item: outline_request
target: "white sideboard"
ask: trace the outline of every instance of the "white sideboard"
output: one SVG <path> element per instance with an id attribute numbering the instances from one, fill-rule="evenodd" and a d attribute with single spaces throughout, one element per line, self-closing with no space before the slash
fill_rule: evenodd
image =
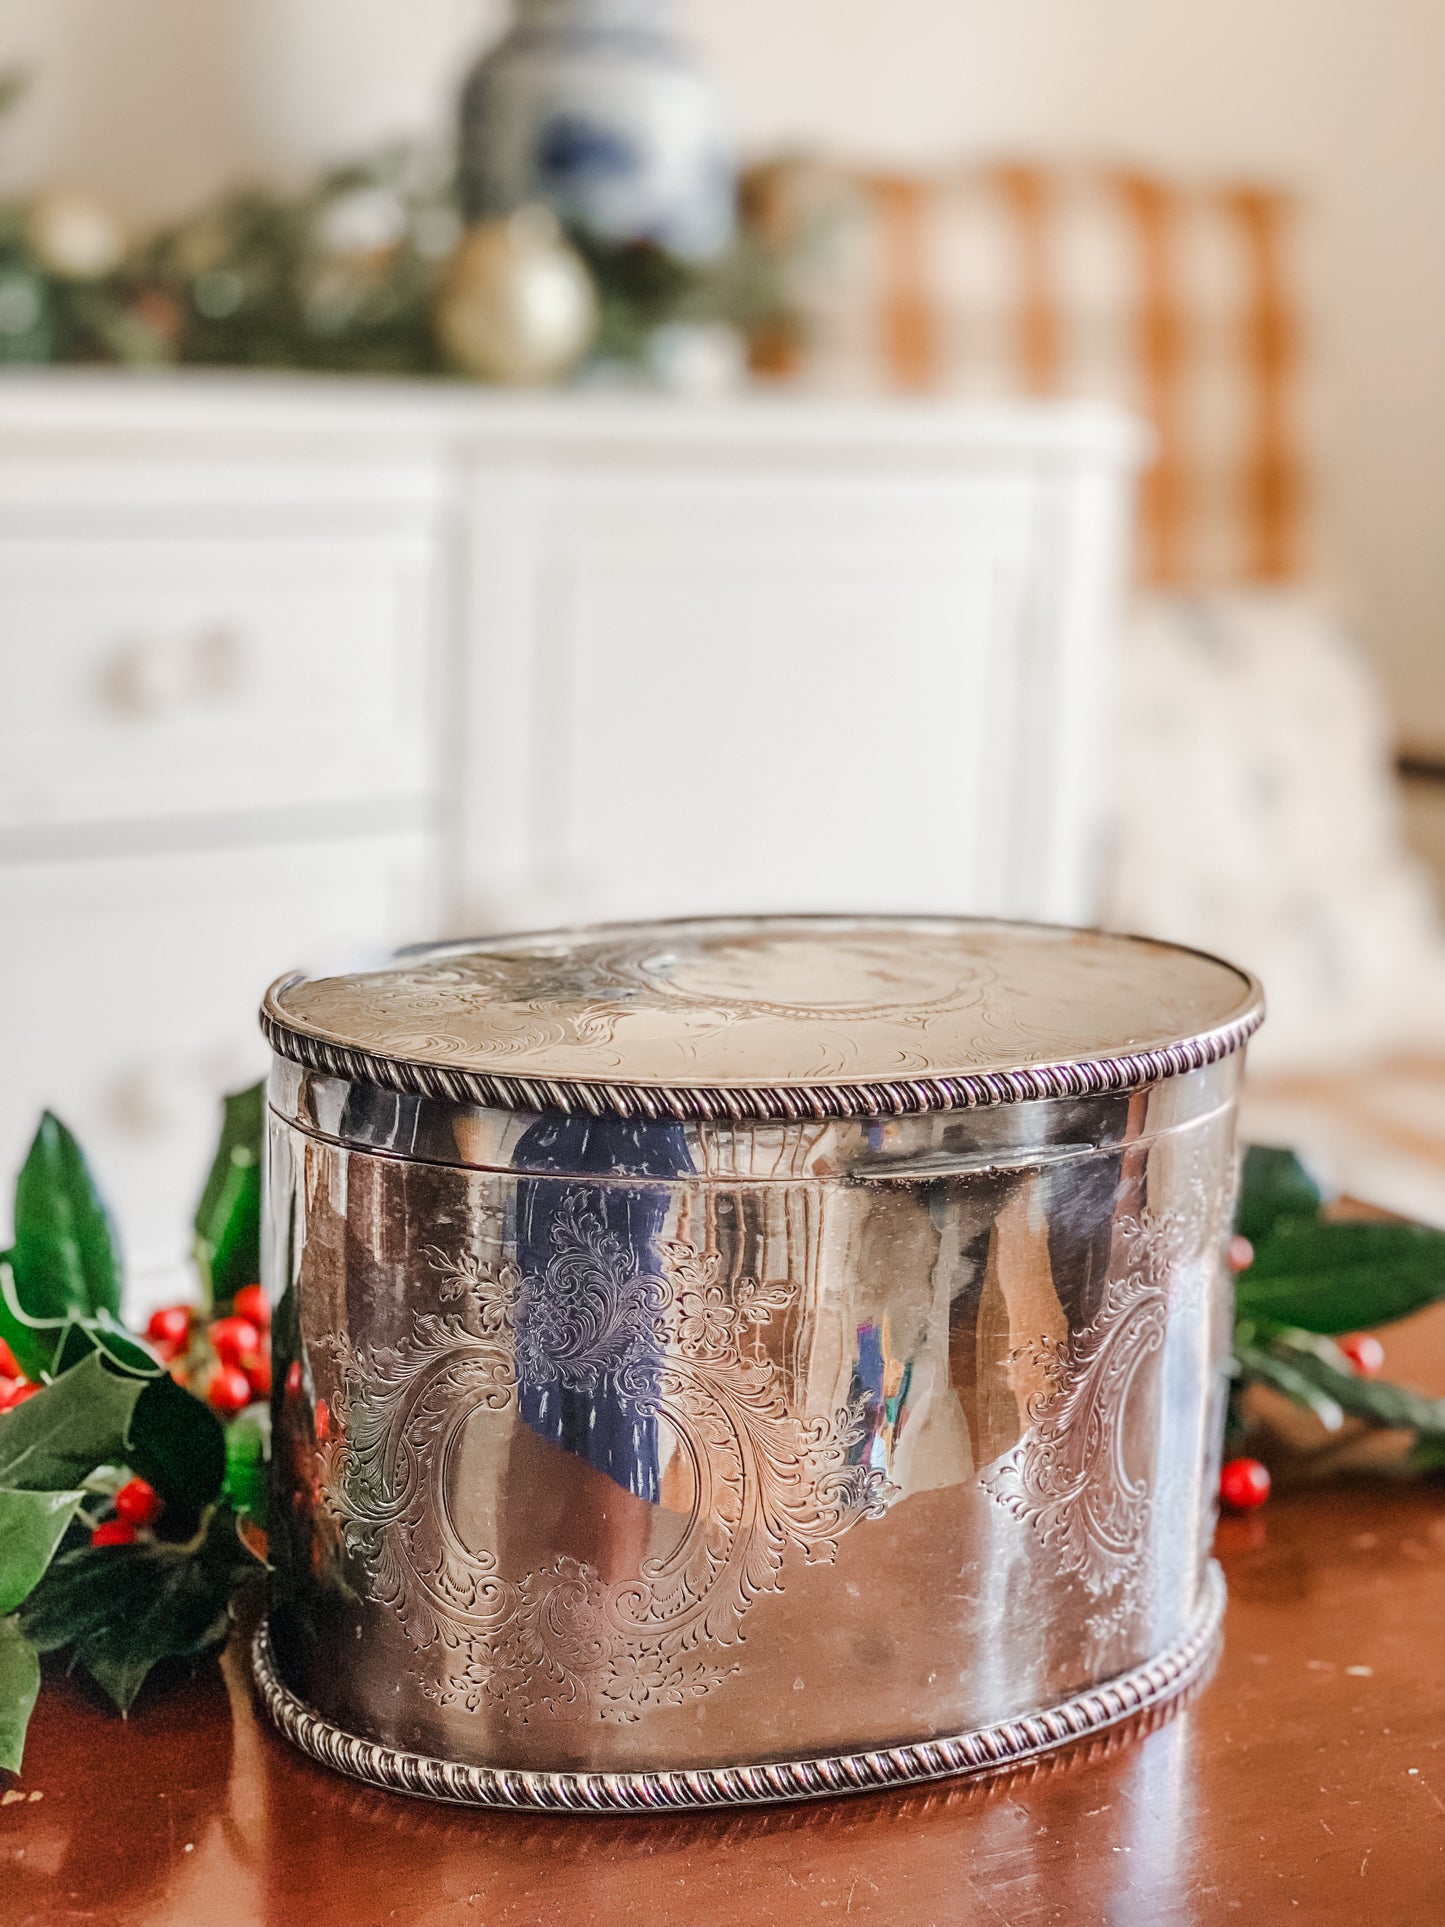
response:
<path id="1" fill-rule="evenodd" d="M 1139 438 L 1121 417 L 1078 405 L 978 408 L 761 399 L 710 405 L 617 396 L 504 396 L 458 387 L 276 379 L 11 375 L 0 381 L 0 1159 L 0 1214 L 36 1113 L 48 1103 L 82 1134 L 119 1212 L 140 1301 L 177 1286 L 219 1091 L 259 1072 L 254 1005 L 272 975 L 438 934 L 610 917 L 758 909 L 963 910 L 1079 921 L 1090 913 L 1107 665 Z"/>

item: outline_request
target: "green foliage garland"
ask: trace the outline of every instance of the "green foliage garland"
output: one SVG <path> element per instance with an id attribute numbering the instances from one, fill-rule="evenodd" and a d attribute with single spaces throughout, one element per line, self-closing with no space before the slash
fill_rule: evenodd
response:
<path id="1" fill-rule="evenodd" d="M 122 249 L 117 229 L 116 261 L 98 272 L 66 254 L 50 234 L 45 193 L 0 208 L 0 364 L 198 365 L 426 377 L 452 373 L 432 322 L 461 227 L 452 157 L 414 144 L 399 144 L 327 172 L 296 192 L 249 186 L 226 192 L 181 222 Z M 645 366 L 652 337 L 667 324 L 717 324 L 774 340 L 792 330 L 775 255 L 746 229 L 725 256 L 705 264 L 687 261 L 649 243 L 607 247 L 579 233 L 568 235 L 593 279 L 600 321 L 593 357 L 602 364 Z M 16 78 L 0 75 L 0 115 L 21 90 Z"/>

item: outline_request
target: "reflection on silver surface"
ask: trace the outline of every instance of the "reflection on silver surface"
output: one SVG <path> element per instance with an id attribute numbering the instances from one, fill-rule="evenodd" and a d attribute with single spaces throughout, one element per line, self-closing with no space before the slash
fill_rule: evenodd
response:
<path id="1" fill-rule="evenodd" d="M 269 1249 L 277 1370 L 272 1616 L 278 1717 L 320 1756 L 353 1769 L 401 1755 L 511 1776 L 703 1775 L 715 1799 L 829 1791 L 823 1768 L 769 1768 L 783 1792 L 728 1794 L 717 1773 L 923 1747 L 893 1778 L 970 1766 L 955 1736 L 1023 1732 L 1025 1754 L 1173 1691 L 1205 1661 L 1198 1628 L 1212 1612 L 1207 1547 L 1227 1338 L 1235 1057 L 1131 1093 L 886 1119 L 717 1122 L 514 1113 L 408 1095 L 278 1062 L 273 1077 Z M 1028 1724 L 1066 1702 L 1094 1709 L 1058 1730 Z M 1118 1678 L 1153 1683 L 1122 1707 L 1096 1690 Z"/>
<path id="2" fill-rule="evenodd" d="M 1147 1664 L 1041 1711 L 957 1735 L 865 1752 L 745 1765 L 637 1772 L 550 1772 L 471 1766 L 360 1739 L 316 1713 L 289 1690 L 277 1669 L 269 1628 L 263 1621 L 252 1643 L 252 1668 L 263 1702 L 280 1730 L 319 1762 L 377 1787 L 456 1804 L 552 1814 L 684 1813 L 695 1808 L 754 1807 L 880 1791 L 956 1777 L 980 1779 L 1022 1764 L 1027 1768 L 1083 1738 L 1106 1744 L 1110 1734 L 1139 1736 L 1209 1675 L 1218 1646 L 1225 1587 L 1217 1566 L 1207 1570 L 1199 1610 L 1185 1640 Z"/>
<path id="3" fill-rule="evenodd" d="M 1258 1019 L 1258 991 L 1229 966 L 1129 940 L 990 925 L 797 920 L 588 933 L 434 952 L 383 973 L 275 991 L 268 1255 L 277 1379 L 268 1701 L 301 1745 L 368 1778 L 488 1804 L 684 1804 L 777 1798 L 960 1771 L 1037 1752 L 1175 1693 L 1206 1661 L 1221 1601 L 1208 1554 L 1230 1312 L 1222 1255 L 1230 1225 L 1239 1036 Z M 478 1101 L 471 1071 L 501 1053 L 544 1081 L 548 1108 Z M 604 1059 L 631 1092 L 679 1073 L 725 1079 L 636 1105 L 588 1081 Z M 907 1093 L 870 1082 L 860 1111 L 798 1079 L 870 1075 L 907 1070 Z M 324 1051 L 275 1033 L 281 1007 Z"/>

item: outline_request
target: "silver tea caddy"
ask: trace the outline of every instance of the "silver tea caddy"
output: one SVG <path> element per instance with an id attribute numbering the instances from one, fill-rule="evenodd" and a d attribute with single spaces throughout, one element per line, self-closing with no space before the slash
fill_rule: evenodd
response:
<path id="1" fill-rule="evenodd" d="M 1008 1765 L 1162 1704 L 1203 1674 L 1217 1645 L 1224 1586 L 1210 1555 L 1229 1345 L 1235 1101 L 1245 1042 L 1264 1014 L 1258 984 L 1225 962 L 1163 944 L 1084 931 L 960 920 L 803 918 L 627 925 L 427 948 L 368 974 L 277 982 L 261 1012 L 272 1051 L 266 1255 L 275 1358 L 270 1606 L 253 1651 L 260 1692 L 279 1727 L 317 1759 L 381 1787 L 487 1807 L 620 1812 L 757 1803 L 857 1791 Z"/>

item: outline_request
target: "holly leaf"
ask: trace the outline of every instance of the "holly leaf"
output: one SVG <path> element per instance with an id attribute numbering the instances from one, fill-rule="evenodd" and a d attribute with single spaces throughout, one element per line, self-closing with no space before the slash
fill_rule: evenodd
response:
<path id="1" fill-rule="evenodd" d="M 121 1293 L 121 1268 L 113 1229 L 78 1142 L 57 1118 L 45 1112 L 16 1183 L 14 1242 L 0 1264 L 0 1332 L 28 1377 L 36 1379 L 53 1370 L 58 1342 L 71 1319 L 105 1317 L 118 1325 Z"/>
<path id="2" fill-rule="evenodd" d="M 0 1486 L 35 1491 L 77 1489 L 99 1465 L 123 1463 L 127 1437 L 137 1401 L 147 1380 L 110 1371 L 98 1353 L 93 1352 L 45 1389 L 0 1417 Z"/>
<path id="3" fill-rule="evenodd" d="M 1293 1366 L 1314 1388 L 1348 1414 L 1380 1427 L 1409 1430 L 1445 1438 L 1445 1399 L 1433 1398 L 1382 1379 L 1372 1379 L 1361 1374 L 1326 1340 L 1313 1339 L 1308 1333 L 1280 1333 L 1271 1348 L 1276 1356 L 1286 1352 Z"/>
<path id="4" fill-rule="evenodd" d="M 1334 1222 L 1294 1217 L 1279 1219 L 1255 1248 L 1254 1263 L 1235 1280 L 1238 1317 L 1332 1336 L 1388 1323 L 1445 1297 L 1445 1233 L 1416 1223 Z"/>
<path id="5" fill-rule="evenodd" d="M 1280 1220 L 1292 1217 L 1316 1218 L 1322 1201 L 1322 1189 L 1294 1151 L 1278 1147 L 1250 1145 L 1244 1154 L 1236 1230 L 1257 1247 L 1266 1240 Z"/>
<path id="6" fill-rule="evenodd" d="M 84 1546 L 57 1558 L 20 1613 L 20 1629 L 40 1653 L 72 1647 L 75 1662 L 84 1667 L 123 1715 L 128 1711 L 150 1671 L 163 1660 L 198 1656 L 223 1644 L 229 1632 L 231 1599 L 238 1583 L 261 1567 L 236 1534 L 236 1516 L 228 1505 L 210 1512 L 195 1540 L 182 1544 L 153 1540 L 115 1547 Z"/>
<path id="7" fill-rule="evenodd" d="M 22 1634 L 17 1618 L 0 1619 L 0 1768 L 16 1773 L 21 1770 L 26 1733 L 40 1687 L 39 1657 L 34 1647 Z"/>
<path id="8" fill-rule="evenodd" d="M 1258 1380 L 1312 1411 L 1324 1429 L 1331 1432 L 1338 1431 L 1343 1424 L 1344 1412 L 1339 1402 L 1318 1386 L 1295 1360 L 1279 1356 L 1272 1350 L 1236 1342 L 1235 1357 L 1238 1368 L 1245 1377 Z"/>
<path id="9" fill-rule="evenodd" d="M 73 1135 L 52 1113 L 45 1111 L 16 1183 L 14 1238 L 9 1260 L 21 1306 L 31 1317 L 62 1317 L 72 1312 L 93 1313 L 105 1309 L 118 1319 L 121 1305 L 121 1269 L 111 1221 L 97 1191 L 83 1152 Z"/>
<path id="10" fill-rule="evenodd" d="M 9 1331 L 18 1362 L 32 1381 L 57 1377 L 94 1350 L 100 1350 L 124 1370 L 145 1374 L 158 1374 L 162 1368 L 149 1348 L 131 1334 L 105 1307 L 90 1315 L 75 1313 L 56 1318 L 33 1318 L 21 1306 L 6 1255 L 0 1258 L 0 1332 Z"/>
<path id="11" fill-rule="evenodd" d="M 225 1494 L 237 1511 L 265 1528 L 268 1473 L 271 1442 L 271 1416 L 269 1408 L 261 1403 L 242 1410 L 226 1429 L 225 1441 L 226 1451 Z"/>
<path id="12" fill-rule="evenodd" d="M 52 1492 L 0 1489 L 0 1616 L 12 1614 L 39 1583 L 84 1496 L 81 1490 Z"/>
<path id="13" fill-rule="evenodd" d="M 221 1136 L 195 1216 L 196 1255 L 212 1306 L 226 1310 L 241 1286 L 260 1280 L 261 1177 L 265 1113 L 264 1082 L 225 1097 Z"/>
<path id="14" fill-rule="evenodd" d="M 136 1339 L 106 1311 L 92 1317 L 70 1319 L 61 1326 L 48 1372 L 53 1377 L 58 1377 L 93 1351 L 98 1351 L 122 1371 L 145 1376 L 160 1376 L 163 1369 L 149 1348 Z"/>
<path id="15" fill-rule="evenodd" d="M 53 1383 L 0 1418 L 0 1485 L 37 1492 L 78 1489 L 99 1466 L 125 1464 L 149 1480 L 165 1498 L 199 1511 L 220 1494 L 225 1471 L 225 1437 L 220 1422 L 207 1406 L 156 1368 L 144 1375 L 116 1370 L 99 1351 L 91 1351 Z"/>
<path id="16" fill-rule="evenodd" d="M 155 1486 L 164 1498 L 200 1511 L 220 1498 L 225 1477 L 227 1452 L 225 1428 L 214 1412 L 202 1401 L 166 1375 L 148 1381 L 137 1400 L 126 1437 L 125 1463 Z"/>

